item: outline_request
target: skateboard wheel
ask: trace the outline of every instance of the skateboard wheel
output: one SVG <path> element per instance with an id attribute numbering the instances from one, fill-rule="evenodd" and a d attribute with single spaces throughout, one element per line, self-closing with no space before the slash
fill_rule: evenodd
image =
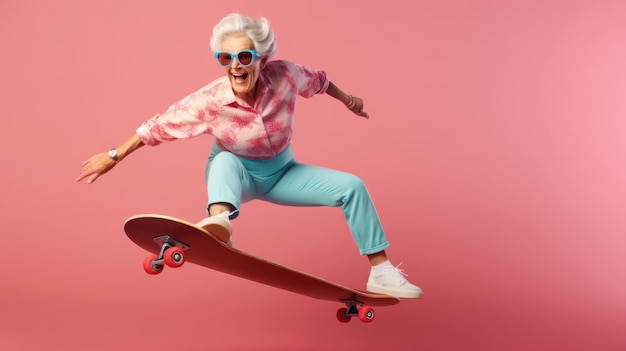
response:
<path id="1" fill-rule="evenodd" d="M 349 322 L 351 319 L 351 318 L 348 314 L 347 316 L 348 309 L 344 307 L 345 308 L 340 308 L 337 312 L 337 318 L 340 322 L 345 323 Z"/>
<path id="2" fill-rule="evenodd" d="M 368 306 L 364 306 L 359 309 L 358 314 L 358 318 L 363 322 L 367 323 L 372 322 L 375 316 L 373 308 L 372 308 Z"/>
<path id="3" fill-rule="evenodd" d="M 163 269 L 163 265 L 161 264 L 154 263 L 155 259 L 159 256 L 155 255 L 150 255 L 144 260 L 143 265 L 144 270 L 149 274 L 154 275 L 161 273 Z"/>
<path id="4" fill-rule="evenodd" d="M 173 247 L 165 251 L 163 259 L 164 259 L 165 264 L 169 266 L 174 268 L 182 266 L 184 262 L 184 256 L 183 251 L 181 248 L 177 247 Z"/>

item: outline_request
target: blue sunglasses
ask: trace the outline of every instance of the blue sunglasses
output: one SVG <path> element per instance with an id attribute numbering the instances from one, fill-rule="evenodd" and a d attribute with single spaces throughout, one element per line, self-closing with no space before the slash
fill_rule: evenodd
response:
<path id="1" fill-rule="evenodd" d="M 223 51 L 215 52 L 215 57 L 218 63 L 223 67 L 229 67 L 232 63 L 235 57 L 236 57 L 240 65 L 244 67 L 250 66 L 254 61 L 256 57 L 264 56 L 255 50 L 242 50 L 235 54 L 227 51 Z"/>

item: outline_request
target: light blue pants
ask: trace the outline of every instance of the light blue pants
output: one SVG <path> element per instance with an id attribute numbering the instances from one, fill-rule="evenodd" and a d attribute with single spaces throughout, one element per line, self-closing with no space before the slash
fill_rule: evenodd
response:
<path id="1" fill-rule="evenodd" d="M 214 144 L 205 171 L 209 201 L 208 208 L 215 203 L 228 203 L 236 210 L 240 210 L 241 203 L 257 199 L 283 205 L 296 206 L 325 206 L 342 207 L 348 226 L 359 249 L 361 255 L 370 254 L 382 251 L 389 246 L 378 216 L 366 187 L 359 178 L 349 173 L 300 163 L 295 160 L 290 146 L 274 158 L 265 160 L 252 160 L 240 158 L 229 152 L 224 151 Z M 235 212 L 230 219 L 236 218 L 240 212 Z"/>

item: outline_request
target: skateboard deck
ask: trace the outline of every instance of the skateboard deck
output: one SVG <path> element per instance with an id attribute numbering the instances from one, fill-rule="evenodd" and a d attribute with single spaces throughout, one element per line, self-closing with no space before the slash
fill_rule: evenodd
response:
<path id="1" fill-rule="evenodd" d="M 153 253 L 144 260 L 144 270 L 149 274 L 159 274 L 165 266 L 179 267 L 188 262 L 214 270 L 316 299 L 340 302 L 346 305 L 337 311 L 337 318 L 342 322 L 347 322 L 353 317 L 357 317 L 364 322 L 371 322 L 375 316 L 372 306 L 387 306 L 399 303 L 400 299 L 386 295 L 366 292 L 350 288 L 280 264 L 230 247 L 209 232 L 187 221 L 163 215 L 150 214 L 132 216 L 125 222 L 124 229 L 129 239 L 142 248 Z"/>

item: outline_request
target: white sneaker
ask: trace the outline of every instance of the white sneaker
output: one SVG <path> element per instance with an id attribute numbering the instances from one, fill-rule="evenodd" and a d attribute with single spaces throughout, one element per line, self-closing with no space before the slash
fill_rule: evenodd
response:
<path id="1" fill-rule="evenodd" d="M 195 225 L 200 227 L 209 232 L 222 241 L 232 247 L 232 230 L 229 218 L 230 212 L 224 212 L 218 215 L 209 217 L 202 220 Z"/>
<path id="2" fill-rule="evenodd" d="M 396 267 L 388 268 L 377 272 L 372 268 L 367 284 L 367 291 L 384 294 L 400 298 L 421 298 L 423 294 L 422 290 L 417 286 L 410 283 L 405 277 L 406 275 L 403 270 L 398 268 L 400 265 Z"/>

